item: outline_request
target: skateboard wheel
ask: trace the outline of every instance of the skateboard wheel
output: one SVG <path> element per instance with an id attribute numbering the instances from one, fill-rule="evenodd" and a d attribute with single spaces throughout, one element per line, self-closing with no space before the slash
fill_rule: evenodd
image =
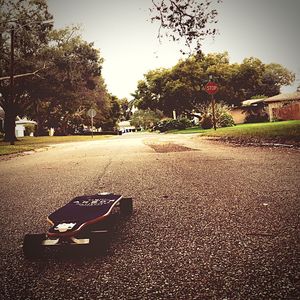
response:
<path id="1" fill-rule="evenodd" d="M 122 198 L 120 201 L 120 211 L 122 215 L 128 215 L 132 214 L 133 210 L 133 203 L 132 198 Z"/>
<path id="2" fill-rule="evenodd" d="M 28 258 L 36 258 L 42 255 L 43 250 L 43 246 L 42 242 L 46 239 L 46 235 L 44 234 L 26 234 L 24 238 L 23 245 L 23 252 L 25 257 Z"/>

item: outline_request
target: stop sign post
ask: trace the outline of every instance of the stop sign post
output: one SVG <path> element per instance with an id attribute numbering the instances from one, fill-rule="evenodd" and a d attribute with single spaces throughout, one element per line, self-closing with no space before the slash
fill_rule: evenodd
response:
<path id="1" fill-rule="evenodd" d="M 91 125 L 92 139 L 93 137 L 93 119 L 96 115 L 96 110 L 92 108 L 87 111 L 87 115 L 91 117 Z"/>
<path id="2" fill-rule="evenodd" d="M 209 81 L 205 86 L 205 88 L 204 88 L 207 93 L 211 95 L 212 105 L 213 123 L 214 130 L 216 130 L 216 126 L 215 109 L 215 100 L 213 95 L 218 92 L 218 85 L 215 83 L 211 81 Z"/>

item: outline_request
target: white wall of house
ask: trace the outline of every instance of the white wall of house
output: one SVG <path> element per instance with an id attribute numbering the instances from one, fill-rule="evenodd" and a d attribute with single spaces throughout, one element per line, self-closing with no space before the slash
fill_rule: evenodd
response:
<path id="1" fill-rule="evenodd" d="M 15 131 L 16 138 L 17 137 L 24 137 L 25 127 L 24 125 L 20 124 L 16 124 Z"/>
<path id="2" fill-rule="evenodd" d="M 123 121 L 119 122 L 118 126 L 120 131 L 124 132 L 122 133 L 128 132 L 132 132 L 136 130 L 135 126 L 130 125 L 130 121 Z"/>

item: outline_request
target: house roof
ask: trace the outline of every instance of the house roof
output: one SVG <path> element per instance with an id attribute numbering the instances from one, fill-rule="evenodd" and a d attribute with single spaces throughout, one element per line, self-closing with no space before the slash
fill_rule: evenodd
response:
<path id="1" fill-rule="evenodd" d="M 118 126 L 121 128 L 129 128 L 127 129 L 131 128 L 134 129 L 135 127 L 130 124 L 130 121 L 122 121 L 118 123 Z"/>
<path id="2" fill-rule="evenodd" d="M 258 99 L 251 99 L 243 101 L 242 102 L 242 106 L 249 106 L 260 103 L 265 101 L 266 98 L 260 98 Z"/>
<path id="3" fill-rule="evenodd" d="M 32 124 L 37 125 L 37 122 L 35 121 L 30 120 L 26 119 L 21 119 L 14 122 L 19 125 L 25 125 Z"/>
<path id="4" fill-rule="evenodd" d="M 273 102 L 290 101 L 300 100 L 300 92 L 295 92 L 293 93 L 287 93 L 281 94 L 265 99 L 265 102 L 269 102 L 267 103 Z"/>

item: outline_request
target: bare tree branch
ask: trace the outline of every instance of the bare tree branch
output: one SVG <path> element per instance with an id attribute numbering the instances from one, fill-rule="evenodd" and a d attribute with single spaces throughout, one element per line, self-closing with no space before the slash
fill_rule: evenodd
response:
<path id="1" fill-rule="evenodd" d="M 217 34 L 217 30 L 213 28 L 213 24 L 217 23 L 217 11 L 214 7 L 214 4 L 220 3 L 222 0 L 212 0 L 214 1 L 207 0 L 200 3 L 195 0 L 152 0 L 152 7 L 150 11 L 152 15 L 151 20 L 153 22 L 159 22 L 160 24 L 158 31 L 158 36 L 160 43 L 163 36 L 161 32 L 164 28 L 164 35 L 174 41 L 179 41 L 181 38 L 184 42 L 186 47 L 188 47 L 190 54 L 194 51 L 198 52 L 201 51 L 202 41 L 206 36 L 214 36 Z M 180 52 L 184 53 L 182 48 Z"/>
<path id="2" fill-rule="evenodd" d="M 45 63 L 43 67 L 43 68 L 36 70 L 37 71 L 22 74 L 14 75 L 13 77 L 14 79 L 19 78 L 30 76 L 40 76 L 37 73 L 44 69 L 46 69 Z M 4 77 L 0 77 L 0 81 L 5 80 L 9 80 L 10 78 L 10 76 L 6 76 Z"/>

